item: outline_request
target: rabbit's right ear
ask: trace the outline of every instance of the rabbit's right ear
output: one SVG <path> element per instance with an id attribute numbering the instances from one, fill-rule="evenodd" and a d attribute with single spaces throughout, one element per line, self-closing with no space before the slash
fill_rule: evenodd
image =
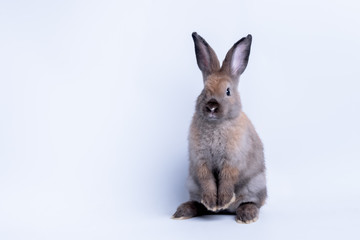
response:
<path id="1" fill-rule="evenodd" d="M 194 42 L 195 46 L 195 50 L 198 67 L 199 67 L 203 74 L 204 78 L 214 72 L 219 70 L 220 66 L 219 61 L 214 51 L 206 41 L 199 35 L 195 32 L 192 35 Z"/>
<path id="2" fill-rule="evenodd" d="M 252 36 L 249 34 L 248 36 L 241 39 L 233 45 L 233 46 L 228 52 L 223 62 L 222 67 L 222 71 L 224 71 L 235 79 L 238 79 L 239 77 L 244 71 L 247 65 L 250 53 L 251 46 L 252 40 Z"/>

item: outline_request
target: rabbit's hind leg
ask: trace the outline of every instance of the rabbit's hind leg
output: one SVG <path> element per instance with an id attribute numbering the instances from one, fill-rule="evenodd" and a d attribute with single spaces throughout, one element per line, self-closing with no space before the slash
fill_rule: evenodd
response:
<path id="1" fill-rule="evenodd" d="M 180 205 L 175 212 L 172 217 L 174 219 L 181 220 L 191 218 L 197 216 L 204 215 L 207 211 L 206 207 L 200 203 L 195 201 L 189 201 Z"/>
<path id="2" fill-rule="evenodd" d="M 248 224 L 254 222 L 258 219 L 259 213 L 259 208 L 255 205 L 257 204 L 253 203 L 249 202 L 250 203 L 244 203 L 239 206 L 236 211 L 236 222 L 241 223 Z"/>

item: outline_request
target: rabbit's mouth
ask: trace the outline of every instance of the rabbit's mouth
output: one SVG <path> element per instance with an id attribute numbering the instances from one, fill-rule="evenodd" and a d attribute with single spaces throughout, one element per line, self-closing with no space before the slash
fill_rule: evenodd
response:
<path id="1" fill-rule="evenodd" d="M 211 112 L 210 113 L 206 113 L 205 115 L 207 119 L 207 120 L 211 121 L 215 121 L 220 119 L 220 117 L 217 113 Z"/>
<path id="2" fill-rule="evenodd" d="M 208 116 L 209 119 L 217 119 L 217 117 L 215 113 L 209 113 Z"/>

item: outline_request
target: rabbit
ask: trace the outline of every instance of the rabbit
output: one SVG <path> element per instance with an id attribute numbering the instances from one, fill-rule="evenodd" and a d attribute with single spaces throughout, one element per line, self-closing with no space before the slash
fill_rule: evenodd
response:
<path id="1" fill-rule="evenodd" d="M 187 184 L 191 200 L 180 205 L 172 217 L 176 219 L 186 219 L 201 215 L 215 213 L 220 211 L 236 215 L 236 222 L 248 224 L 254 222 L 258 219 L 260 207 L 264 205 L 267 195 L 265 168 L 263 145 L 254 127 L 242 109 L 239 93 L 237 89 L 240 75 L 244 72 L 248 62 L 252 40 L 252 36 L 250 34 L 236 42 L 226 55 L 221 67 L 214 51 L 210 46 L 201 36 L 195 32 L 191 34 L 194 41 L 197 63 L 202 73 L 204 88 L 197 98 L 195 112 L 193 116 L 188 139 L 189 145 L 189 174 Z"/>

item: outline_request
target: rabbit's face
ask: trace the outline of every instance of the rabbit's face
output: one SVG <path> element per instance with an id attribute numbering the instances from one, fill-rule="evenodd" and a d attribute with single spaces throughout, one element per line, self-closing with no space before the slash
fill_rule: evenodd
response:
<path id="1" fill-rule="evenodd" d="M 223 75 L 217 74 L 211 74 L 205 82 L 204 88 L 202 92 L 198 98 L 197 107 L 197 111 L 203 116 L 205 120 L 210 121 L 220 121 L 230 119 L 237 117 L 241 110 L 241 106 L 240 99 L 237 89 L 237 85 L 228 77 Z"/>
<path id="2" fill-rule="evenodd" d="M 198 66 L 202 73 L 204 82 L 204 88 L 197 100 L 196 111 L 207 121 L 219 121 L 236 118 L 241 113 L 241 106 L 239 94 L 237 90 L 239 76 L 243 73 L 247 65 L 249 56 L 252 39 L 251 34 L 243 38 L 234 44 L 232 48 L 228 51 L 221 67 L 220 66 L 219 61 L 214 51 L 204 39 L 195 32 L 192 35 L 194 41 L 196 57 Z"/>

